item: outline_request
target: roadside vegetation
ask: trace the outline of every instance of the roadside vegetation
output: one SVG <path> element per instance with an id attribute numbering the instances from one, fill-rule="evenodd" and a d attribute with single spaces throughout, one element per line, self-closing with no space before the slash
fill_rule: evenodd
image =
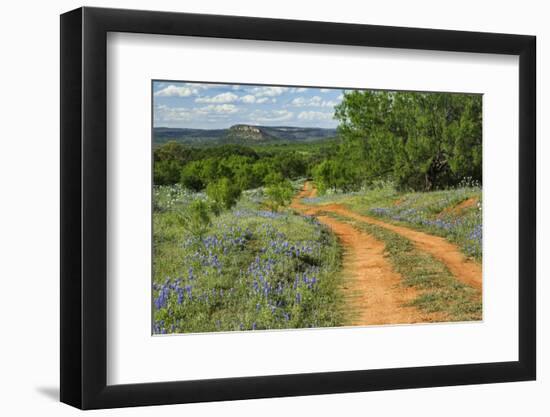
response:
<path id="1" fill-rule="evenodd" d="M 317 205 L 336 203 L 342 204 L 351 210 L 359 214 L 377 217 L 392 223 L 404 225 L 436 235 L 443 237 L 458 245 L 464 254 L 476 261 L 481 262 L 482 258 L 482 191 L 479 184 L 465 181 L 453 188 L 428 192 L 399 192 L 391 182 L 379 182 L 359 191 L 345 193 L 339 192 L 330 192 L 318 197 L 302 199 L 307 203 Z"/>
<path id="2" fill-rule="evenodd" d="M 154 275 L 153 280 L 154 334 L 172 333 L 338 326 L 342 323 L 342 300 L 338 290 L 341 250 L 334 236 L 314 218 L 296 215 L 287 210 L 272 211 L 265 208 L 266 197 L 265 190 L 259 189 L 244 192 L 234 206 L 215 215 L 210 208 L 219 203 L 206 194 L 190 192 L 177 186 L 155 186 L 154 239 Z"/>

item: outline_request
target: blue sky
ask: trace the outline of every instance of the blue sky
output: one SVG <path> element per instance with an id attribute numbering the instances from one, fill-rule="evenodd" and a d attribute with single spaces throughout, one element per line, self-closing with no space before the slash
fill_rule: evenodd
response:
<path id="1" fill-rule="evenodd" d="M 283 87 L 260 85 L 224 84 L 153 81 L 153 106 L 155 127 L 175 127 L 209 129 L 226 128 L 236 124 L 246 124 L 272 126 L 287 126 L 332 128 L 337 126 L 337 121 L 333 119 L 334 107 L 342 101 L 343 89 Z"/>

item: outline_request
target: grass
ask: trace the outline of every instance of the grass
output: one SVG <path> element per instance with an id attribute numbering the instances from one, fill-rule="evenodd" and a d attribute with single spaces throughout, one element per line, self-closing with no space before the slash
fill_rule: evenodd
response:
<path id="1" fill-rule="evenodd" d="M 307 204 L 341 203 L 359 214 L 375 216 L 394 223 L 409 226 L 436 235 L 443 237 L 458 245 L 464 254 L 479 262 L 482 258 L 482 189 L 476 186 L 463 186 L 452 189 L 427 192 L 414 192 L 404 193 L 396 191 L 389 183 L 384 183 L 379 186 L 352 193 L 334 193 L 306 200 Z M 463 208 L 456 208 L 459 204 L 470 199 L 474 201 L 473 205 Z"/>
<path id="2" fill-rule="evenodd" d="M 181 223 L 180 213 L 195 199 L 204 199 L 204 195 L 190 193 L 181 188 L 164 186 L 155 188 L 153 221 L 154 225 L 153 310 L 155 334 L 241 330 L 279 329 L 338 326 L 342 324 L 342 299 L 338 289 L 340 281 L 341 250 L 333 234 L 313 218 L 295 215 L 289 211 L 274 213 L 262 209 L 263 194 L 261 190 L 245 192 L 235 208 L 213 218 L 204 236 L 192 236 Z"/>
<path id="3" fill-rule="evenodd" d="M 394 268 L 403 278 L 403 285 L 413 287 L 420 291 L 420 295 L 409 304 L 429 313 L 436 312 L 443 313 L 447 316 L 449 321 L 463 321 L 482 320 L 482 302 L 480 292 L 457 281 L 444 264 L 429 254 L 417 250 L 410 240 L 396 233 L 379 226 L 359 221 L 337 214 L 325 212 L 324 214 L 347 223 L 360 230 L 370 234 L 385 244 L 385 252 Z"/>
<path id="4" fill-rule="evenodd" d="M 265 210 L 263 189 L 244 191 L 236 207 L 217 216 L 213 216 L 204 234 L 194 236 L 182 222 L 182 214 L 193 201 L 207 199 L 203 193 L 192 193 L 179 186 L 155 186 L 153 220 L 154 243 L 153 288 L 153 330 L 154 334 L 327 327 L 343 326 L 347 319 L 340 290 L 341 249 L 335 236 L 314 218 L 294 214 L 290 209 L 275 213 Z M 452 321 L 481 320 L 481 293 L 456 280 L 442 263 L 428 254 L 421 252 L 406 238 L 380 227 L 331 213 L 326 214 L 346 222 L 384 242 L 387 254 L 394 268 L 403 278 L 403 285 L 417 288 L 420 294 L 411 304 L 426 312 L 439 312 Z M 471 188 L 423 193 L 398 193 L 387 186 L 373 190 L 316 197 L 309 203 L 340 202 L 357 212 L 385 218 L 393 222 L 403 223 L 432 232 L 436 226 L 419 222 L 410 214 L 413 208 L 424 219 L 442 219 L 445 212 L 454 217 L 478 216 L 469 223 L 462 221 L 461 226 L 464 230 L 481 223 L 481 213 L 474 213 L 471 208 L 460 212 L 448 210 L 468 198 L 481 198 L 481 190 Z M 461 240 L 443 229 L 436 234 L 445 234 L 450 239 Z M 297 191 L 304 182 L 297 180 L 293 185 Z"/>

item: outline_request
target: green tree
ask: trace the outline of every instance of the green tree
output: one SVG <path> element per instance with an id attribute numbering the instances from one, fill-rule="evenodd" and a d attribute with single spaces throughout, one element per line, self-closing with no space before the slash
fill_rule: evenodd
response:
<path id="1" fill-rule="evenodd" d="M 294 192 L 292 185 L 289 180 L 283 178 L 277 173 L 273 173 L 268 176 L 266 183 L 265 193 L 267 197 L 266 201 L 266 205 L 274 212 L 278 211 L 280 207 L 284 207 L 290 203 Z"/>
<path id="2" fill-rule="evenodd" d="M 184 166 L 180 174 L 180 181 L 183 186 L 188 189 L 196 192 L 202 190 L 205 186 L 205 182 L 203 172 L 203 161 L 193 161 Z"/>
<path id="3" fill-rule="evenodd" d="M 181 165 L 182 165 L 191 160 L 194 156 L 194 151 L 193 149 L 181 144 L 174 141 L 170 141 L 160 146 L 154 150 L 154 158 L 155 162 L 160 161 L 175 161 Z"/>
<path id="4" fill-rule="evenodd" d="M 270 171 L 272 172 L 268 172 L 265 176 L 263 181 L 266 186 L 270 186 L 278 184 L 284 181 L 284 179 L 283 175 L 279 172 L 275 171 Z"/>
<path id="5" fill-rule="evenodd" d="M 336 107 L 335 116 L 340 122 L 339 131 L 343 141 L 334 160 L 346 161 L 350 165 L 360 165 L 357 173 L 365 184 L 377 179 L 393 179 L 400 187 L 427 190 L 457 184 L 463 177 L 468 176 L 481 181 L 481 96 L 468 94 L 355 91 L 344 94 L 344 100 Z M 345 170 L 335 175 L 343 178 L 347 175 Z"/>
<path id="6" fill-rule="evenodd" d="M 173 184 L 177 183 L 180 177 L 182 166 L 178 161 L 174 160 L 162 160 L 154 163 L 154 185 L 166 185 Z"/>
<path id="7" fill-rule="evenodd" d="M 178 182 L 180 178 L 180 172 L 184 165 L 192 159 L 193 155 L 193 150 L 175 142 L 169 142 L 155 149 L 153 154 L 154 160 L 154 184 L 159 185 L 174 184 Z"/>
<path id="8" fill-rule="evenodd" d="M 217 215 L 223 210 L 227 210 L 235 205 L 241 194 L 241 190 L 237 184 L 225 177 L 217 181 L 209 184 L 206 188 L 207 197 L 212 201 L 212 209 Z"/>

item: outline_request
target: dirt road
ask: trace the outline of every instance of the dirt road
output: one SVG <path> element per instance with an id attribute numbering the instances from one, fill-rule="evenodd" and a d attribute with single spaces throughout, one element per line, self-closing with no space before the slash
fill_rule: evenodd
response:
<path id="1" fill-rule="evenodd" d="M 425 313 L 414 307 L 404 306 L 419 295 L 414 288 L 401 286 L 402 278 L 393 268 L 384 254 L 385 245 L 368 234 L 358 230 L 349 224 L 321 214 L 322 211 L 333 211 L 326 206 L 312 207 L 301 202 L 302 198 L 315 196 L 316 190 L 307 181 L 303 189 L 292 202 L 291 207 L 304 214 L 316 216 L 320 222 L 331 228 L 338 237 L 344 249 L 343 272 L 345 279 L 342 290 L 345 298 L 346 314 L 349 318 L 349 325 L 394 324 L 445 321 L 445 315 L 436 313 Z"/>
<path id="2" fill-rule="evenodd" d="M 373 217 L 358 214 L 339 204 L 330 204 L 313 207 L 304 205 L 300 202 L 302 209 L 309 210 L 311 213 L 320 211 L 331 212 L 343 215 L 364 222 L 380 226 L 397 233 L 409 239 L 421 250 L 430 254 L 445 264 L 451 273 L 459 280 L 467 285 L 480 290 L 482 289 L 482 270 L 481 265 L 466 258 L 459 248 L 443 238 L 426 233 L 403 226 L 395 225 Z M 301 198 L 316 194 L 316 191 L 310 183 L 306 183 L 300 197 Z"/>

